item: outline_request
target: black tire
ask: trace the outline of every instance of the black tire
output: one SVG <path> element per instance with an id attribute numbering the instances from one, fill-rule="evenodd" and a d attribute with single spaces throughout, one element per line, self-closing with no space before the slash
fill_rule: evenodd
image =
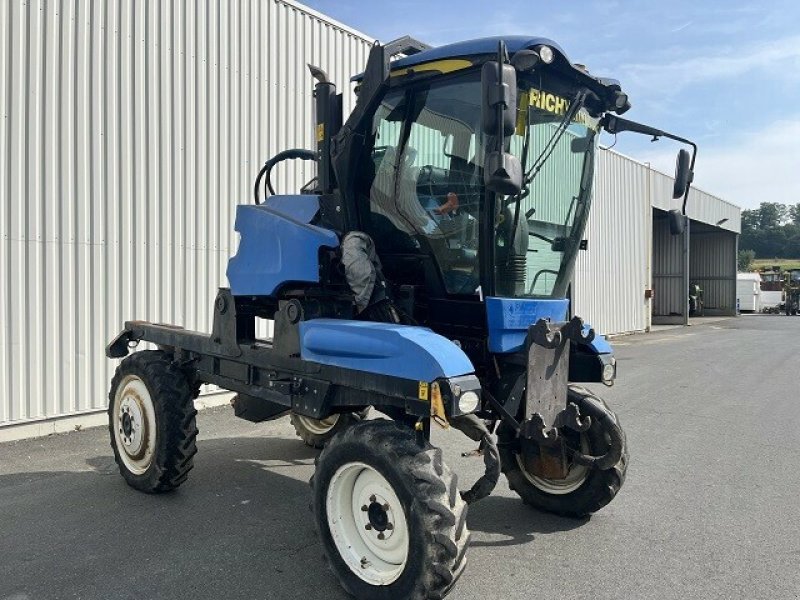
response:
<path id="1" fill-rule="evenodd" d="M 196 437 L 198 433 L 195 417 L 197 413 L 193 401 L 199 391 L 199 386 L 189 381 L 184 371 L 174 365 L 169 355 L 162 351 L 139 351 L 125 358 L 117 368 L 110 387 L 108 412 L 110 440 L 116 462 L 121 474 L 128 484 L 138 490 L 149 493 L 159 493 L 173 490 L 184 482 L 193 466 L 193 458 L 196 453 Z M 124 422 L 120 407 L 126 400 L 125 392 L 129 394 L 128 402 L 136 402 L 142 414 L 149 414 L 152 405 L 154 427 L 148 426 L 146 417 L 142 419 L 142 438 L 149 441 L 151 435 L 155 435 L 152 450 L 140 461 L 130 452 L 125 449 L 126 434 L 122 431 Z M 136 387 L 140 382 L 145 388 L 150 402 L 142 409 Z M 132 420 L 129 416 L 129 427 Z"/>
<path id="2" fill-rule="evenodd" d="M 628 462 L 628 450 L 623 431 L 623 450 L 621 458 L 617 464 L 608 470 L 589 469 L 583 482 L 575 489 L 566 493 L 551 493 L 537 486 L 524 470 L 518 457 L 514 442 L 514 432 L 507 426 L 502 423 L 498 430 L 498 445 L 500 449 L 501 467 L 508 480 L 510 489 L 516 492 L 526 504 L 538 509 L 563 516 L 578 518 L 584 517 L 601 509 L 614 499 L 624 483 Z M 587 432 L 582 435 L 581 442 L 590 455 L 604 455 L 609 447 L 609 442 L 596 420 Z M 585 397 L 590 397 L 602 403 L 610 414 L 613 421 L 619 425 L 619 420 L 602 400 L 587 390 L 576 386 L 570 386 L 568 396 L 569 402 L 575 402 L 581 410 Z"/>
<path id="3" fill-rule="evenodd" d="M 330 567 L 345 590 L 358 599 L 381 600 L 443 598 L 459 578 L 466 564 L 466 552 L 470 537 L 466 524 L 467 506 L 459 494 L 456 477 L 443 462 L 441 450 L 426 443 L 421 448 L 413 431 L 395 422 L 387 420 L 371 420 L 354 425 L 333 438 L 316 460 L 316 471 L 311 480 L 314 520 Z M 408 540 L 407 558 L 395 580 L 383 586 L 368 582 L 353 570 L 339 552 L 329 524 L 327 499 L 332 480 L 339 470 L 352 468 L 353 463 L 362 463 L 374 470 L 388 482 L 401 505 L 407 526 L 405 530 Z M 345 530 L 340 524 L 338 532 Z"/>
<path id="4" fill-rule="evenodd" d="M 318 449 L 322 449 L 327 443 L 332 438 L 338 433 L 362 420 L 367 416 L 369 410 L 368 408 L 360 412 L 352 413 L 341 413 L 331 416 L 336 418 L 335 423 L 330 426 L 326 426 L 324 420 L 317 420 L 301 416 L 294 413 L 290 413 L 290 421 L 294 428 L 297 435 L 306 445 Z"/>

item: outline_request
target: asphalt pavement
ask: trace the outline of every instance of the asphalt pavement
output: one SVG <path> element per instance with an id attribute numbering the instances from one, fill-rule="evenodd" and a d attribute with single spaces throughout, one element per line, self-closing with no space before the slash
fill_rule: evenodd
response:
<path id="1" fill-rule="evenodd" d="M 493 496 L 470 507 L 468 524 L 474 534 L 467 569 L 449 599 L 783 599 L 800 598 L 800 387 L 800 317 L 753 316 L 615 340 L 620 376 L 614 388 L 596 387 L 619 415 L 628 437 L 631 458 L 627 481 L 615 501 L 588 520 L 572 520 L 539 513 L 523 505 L 502 479 Z M 89 599 L 337 599 L 346 597 L 324 564 L 310 518 L 308 484 L 315 453 L 296 439 L 287 419 L 256 425 L 235 419 L 228 407 L 201 411 L 199 451 L 189 481 L 174 493 L 154 497 L 131 490 L 117 473 L 103 427 L 27 441 L 0 444 L 0 600 Z M 457 431 L 435 432 L 434 443 L 444 447 L 448 461 L 466 485 L 479 476 L 483 461 L 459 455 L 474 446 Z"/>

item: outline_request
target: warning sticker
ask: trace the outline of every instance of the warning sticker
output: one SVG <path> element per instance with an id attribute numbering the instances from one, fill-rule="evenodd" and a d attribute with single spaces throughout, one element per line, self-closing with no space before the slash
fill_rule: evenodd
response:
<path id="1" fill-rule="evenodd" d="M 420 381 L 419 384 L 418 399 L 425 401 L 429 401 L 429 383 L 422 381 Z"/>

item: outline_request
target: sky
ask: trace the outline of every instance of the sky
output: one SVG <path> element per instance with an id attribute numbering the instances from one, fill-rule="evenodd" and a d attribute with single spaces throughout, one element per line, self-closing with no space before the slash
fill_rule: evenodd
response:
<path id="1" fill-rule="evenodd" d="M 739 0 L 603 1 L 542 2 L 538 0 L 462 0 L 458 2 L 411 0 L 385 2 L 362 0 L 304 0 L 305 4 L 383 42 L 408 34 L 433 46 L 493 35 L 531 35 L 551 38 L 563 48 L 572 62 L 585 64 L 593 74 L 620 80 L 634 107 L 624 116 L 693 140 L 699 145 L 694 185 L 747 209 L 757 207 L 760 202 L 800 203 L 800 2 L 779 0 L 756 2 Z M 620 133 L 613 149 L 672 174 L 678 145 L 665 140 L 653 143 L 641 135 Z M 605 133 L 600 143 L 608 147 L 616 140 Z"/>

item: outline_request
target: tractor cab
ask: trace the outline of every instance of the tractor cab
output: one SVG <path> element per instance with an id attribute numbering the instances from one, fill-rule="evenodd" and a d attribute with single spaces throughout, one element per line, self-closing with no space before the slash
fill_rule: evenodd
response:
<path id="1" fill-rule="evenodd" d="M 334 229 L 365 231 L 374 241 L 386 278 L 397 288 L 398 301 L 415 321 L 459 343 L 476 365 L 488 365 L 493 354 L 511 354 L 523 349 L 530 325 L 538 320 L 569 321 L 569 289 L 578 252 L 587 247 L 583 236 L 590 209 L 596 149 L 600 131 L 631 131 L 686 140 L 618 117 L 631 106 L 618 81 L 591 76 L 583 66 L 571 64 L 562 49 L 549 39 L 517 37 L 479 39 L 418 52 L 394 61 L 372 56 L 364 74 L 356 76 L 358 105 L 331 145 L 322 135 L 318 149 L 321 155 L 331 154 L 330 168 L 321 160 L 321 182 L 343 206 L 326 212 L 323 202 L 322 221 Z M 675 197 L 686 196 L 694 158 L 681 151 Z M 332 129 L 323 119 L 317 123 L 317 132 Z M 673 219 L 680 227 L 685 217 L 676 210 Z M 603 365 L 593 361 L 591 381 Z M 331 112 L 320 106 L 318 93 L 317 115 Z M 406 53 L 408 45 L 394 49 Z"/>

